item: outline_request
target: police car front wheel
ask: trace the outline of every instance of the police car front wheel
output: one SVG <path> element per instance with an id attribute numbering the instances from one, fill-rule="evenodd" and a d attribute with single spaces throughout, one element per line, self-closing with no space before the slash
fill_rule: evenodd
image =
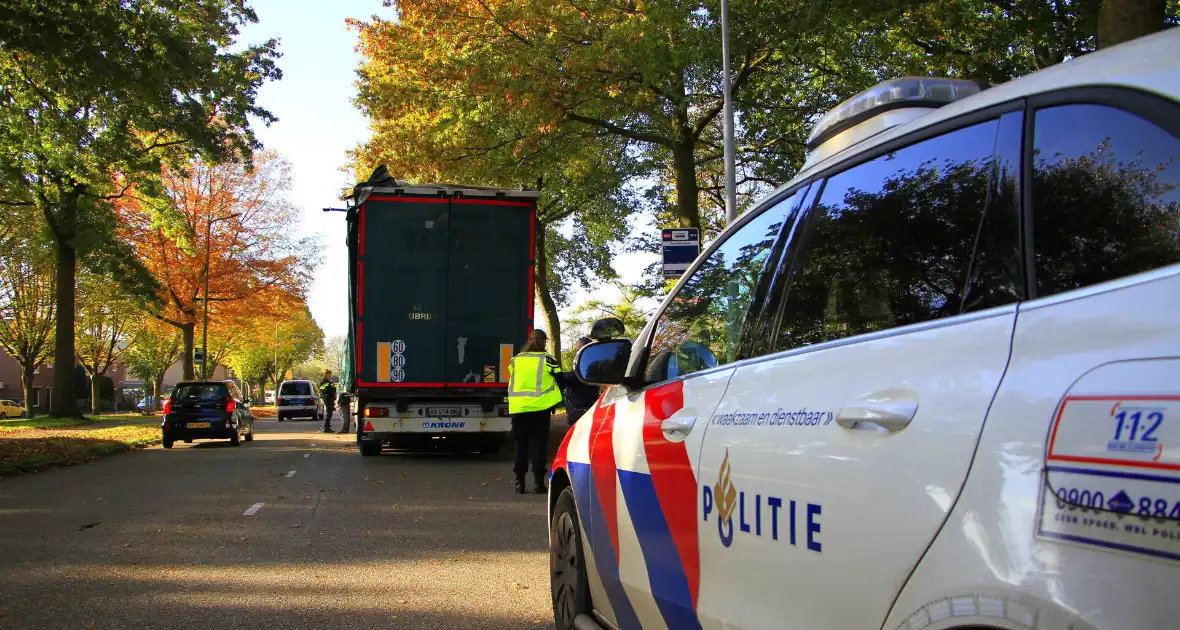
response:
<path id="1" fill-rule="evenodd" d="M 555 623 L 558 630 L 569 630 L 575 627 L 575 619 L 580 615 L 591 613 L 591 602 L 578 517 L 572 488 L 565 487 L 556 502 L 551 523 L 550 551 L 551 587 Z"/>

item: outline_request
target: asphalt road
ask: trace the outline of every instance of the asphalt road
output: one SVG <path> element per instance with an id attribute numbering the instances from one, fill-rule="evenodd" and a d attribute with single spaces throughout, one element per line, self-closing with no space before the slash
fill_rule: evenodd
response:
<path id="1" fill-rule="evenodd" d="M 513 494 L 509 447 L 497 456 L 412 455 L 387 453 L 378 458 L 361 458 L 352 436 L 318 434 L 314 423 L 259 420 L 257 440 L 235 448 L 222 441 L 127 453 L 85 465 L 0 480 L 0 628 L 551 628 L 544 496 Z M 243 515 L 259 502 L 263 504 L 254 516 Z"/>

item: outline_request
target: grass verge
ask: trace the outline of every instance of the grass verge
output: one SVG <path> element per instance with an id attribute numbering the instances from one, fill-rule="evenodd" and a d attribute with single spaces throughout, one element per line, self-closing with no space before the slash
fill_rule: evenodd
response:
<path id="1" fill-rule="evenodd" d="M 161 438 L 158 420 L 136 414 L 113 414 L 92 419 L 72 418 L 36 418 L 29 420 L 4 422 L 0 427 L 0 475 L 20 474 L 52 466 L 60 466 L 84 463 L 111 454 L 157 444 Z M 112 422 L 124 424 L 111 426 Z"/>

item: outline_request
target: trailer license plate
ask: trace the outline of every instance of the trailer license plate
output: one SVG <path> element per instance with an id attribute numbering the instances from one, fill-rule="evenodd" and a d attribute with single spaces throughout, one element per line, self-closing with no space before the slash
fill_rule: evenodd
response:
<path id="1" fill-rule="evenodd" d="M 457 407 L 432 407 L 427 409 L 427 415 L 434 417 L 457 417 L 461 415 L 461 408 Z"/>
<path id="2" fill-rule="evenodd" d="M 186 424 L 186 428 L 210 428 L 210 422 L 191 422 Z"/>

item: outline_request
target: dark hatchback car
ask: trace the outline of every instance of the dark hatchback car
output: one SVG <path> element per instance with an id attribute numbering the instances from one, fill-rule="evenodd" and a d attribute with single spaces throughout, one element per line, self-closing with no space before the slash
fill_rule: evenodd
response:
<path id="1" fill-rule="evenodd" d="M 189 444 L 195 439 L 229 439 L 234 446 L 239 445 L 243 437 L 247 441 L 252 441 L 254 436 L 254 420 L 248 404 L 235 383 L 218 381 L 191 381 L 179 383 L 168 398 L 164 400 L 162 428 L 164 448 L 171 448 L 174 442 L 181 440 Z"/>

